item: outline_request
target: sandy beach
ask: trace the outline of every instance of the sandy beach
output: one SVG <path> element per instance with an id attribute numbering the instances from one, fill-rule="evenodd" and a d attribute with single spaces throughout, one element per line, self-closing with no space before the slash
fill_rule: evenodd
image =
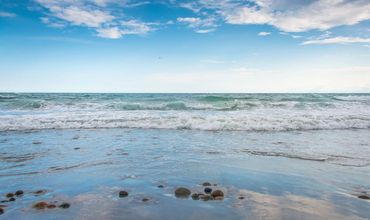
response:
<path id="1" fill-rule="evenodd" d="M 237 132 L 225 131 L 221 132 L 207 131 L 148 129 L 87 129 L 81 130 L 69 129 L 20 132 L 10 131 L 0 133 L 0 177 L 2 201 L 0 205 L 4 211 L 0 218 L 9 219 L 217 219 L 365 219 L 370 218 L 369 205 L 369 165 L 368 130 L 355 130 L 272 132 Z M 9 201 L 6 195 L 21 189 L 24 193 L 18 196 L 14 195 L 15 201 Z M 347 147 L 349 143 L 357 149 L 357 155 L 350 158 Z M 181 186 L 191 191 L 177 196 L 175 192 Z M 220 189 L 224 195 L 215 199 L 210 193 Z M 340 144 L 333 142 L 339 137 L 345 137 Z M 70 205 L 66 207 L 58 207 L 65 203 Z M 302 146 L 310 146 L 309 152 Z M 128 194 L 120 194 L 122 190 Z"/>

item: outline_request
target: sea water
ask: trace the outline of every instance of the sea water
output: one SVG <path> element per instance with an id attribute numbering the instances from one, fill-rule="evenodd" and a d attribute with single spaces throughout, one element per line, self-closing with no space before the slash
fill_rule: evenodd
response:
<path id="1" fill-rule="evenodd" d="M 370 95 L 366 94 L 13 94 L 7 93 L 0 96 L 0 191 L 2 198 L 7 193 L 22 189 L 26 193 L 12 202 L 6 202 L 5 212 L 0 218 L 12 219 L 239 219 L 370 219 L 369 201 L 357 197 L 370 194 Z M 217 185 L 212 188 L 224 190 L 225 198 L 221 201 L 201 201 L 175 198 L 174 191 L 178 186 L 187 187 L 193 192 L 203 192 L 201 184 L 206 181 Z M 71 208 L 65 209 L 36 210 L 31 206 L 39 201 L 70 202 Z M 128 190 L 128 198 L 118 198 L 118 190 Z M 46 194 L 36 195 L 32 192 L 45 189 Z M 150 199 L 144 203 L 143 198 Z"/>

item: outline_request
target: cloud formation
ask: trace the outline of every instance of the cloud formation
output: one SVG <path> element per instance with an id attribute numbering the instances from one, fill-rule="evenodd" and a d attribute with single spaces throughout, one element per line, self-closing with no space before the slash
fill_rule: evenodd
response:
<path id="1" fill-rule="evenodd" d="M 370 38 L 349 37 L 345 37 L 340 36 L 336 37 L 321 39 L 304 41 L 302 44 L 302 45 L 319 44 L 342 44 L 361 43 L 370 43 Z"/>
<path id="2" fill-rule="evenodd" d="M 103 38 L 118 39 L 125 35 L 134 34 L 145 34 L 150 31 L 155 29 L 149 26 L 152 24 L 133 19 L 124 19 L 119 15 L 114 15 L 114 12 L 112 8 L 107 6 L 111 4 L 117 5 L 121 7 L 135 7 L 139 4 L 135 5 L 128 1 L 104 0 L 83 0 L 79 1 L 69 0 L 35 0 L 49 11 L 48 17 L 41 18 L 42 22 L 54 27 L 62 27 L 67 25 L 71 25 L 87 27 L 95 30 L 98 36 Z M 141 5 L 147 2 L 142 2 Z"/>
<path id="3" fill-rule="evenodd" d="M 183 16 L 181 13 L 177 18 L 175 24 L 179 24 L 192 29 L 198 33 L 208 33 L 214 31 L 224 23 L 232 25 L 269 25 L 274 27 L 284 33 L 307 32 L 313 30 L 325 31 L 336 27 L 348 25 L 354 25 L 364 21 L 370 20 L 370 0 L 364 0 L 246 0 L 198 0 L 186 2 L 179 0 L 145 1 L 131 0 L 33 0 L 47 9 L 48 14 L 42 21 L 50 26 L 59 27 L 70 25 L 81 26 L 96 30 L 97 36 L 108 38 L 116 39 L 128 34 L 144 34 L 157 29 L 151 22 L 144 22 L 135 16 L 129 17 L 125 13 L 125 9 L 130 8 L 137 7 L 148 4 L 167 5 L 170 10 L 174 6 L 189 10 L 194 14 Z M 294 38 L 300 38 L 300 35 L 290 34 Z M 8 16 L 5 12 L 0 12 L 0 16 Z M 169 24 L 169 20 L 163 23 Z M 259 36 L 267 36 L 263 34 Z"/>
<path id="4" fill-rule="evenodd" d="M 243 25 L 244 24 L 265 24 L 273 26 L 283 31 L 290 32 L 303 32 L 311 30 L 327 30 L 337 26 L 348 25 L 353 25 L 366 20 L 370 20 L 370 1 L 366 0 L 307 0 L 303 1 L 291 0 L 244 0 L 240 1 L 230 0 L 199 0 L 196 2 L 185 6 L 195 12 L 202 12 L 202 10 L 211 10 L 223 18 L 226 23 Z"/>

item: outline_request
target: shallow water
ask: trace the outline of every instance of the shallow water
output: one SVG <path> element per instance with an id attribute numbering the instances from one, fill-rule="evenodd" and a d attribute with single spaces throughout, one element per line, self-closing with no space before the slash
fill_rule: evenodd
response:
<path id="1" fill-rule="evenodd" d="M 26 193 L 14 202 L 0 203 L 8 206 L 0 217 L 7 219 L 201 219 L 370 219 L 369 201 L 357 198 L 359 194 L 370 193 L 370 129 L 292 131 L 282 131 L 276 132 L 173 130 L 158 129 L 64 129 L 60 130 L 18 131 L 0 131 L 0 195 L 22 189 Z M 206 181 L 218 184 L 212 188 L 220 188 L 226 193 L 223 201 L 197 201 L 190 199 L 179 199 L 174 196 L 175 188 L 181 186 L 189 188 L 192 192 L 203 191 L 201 184 Z M 69 202 L 72 206 L 68 209 L 60 209 L 34 210 L 31 205 L 39 201 L 48 201 Z M 118 198 L 119 190 L 127 190 L 130 194 L 125 198 Z M 31 193 L 41 189 L 46 190 L 45 194 L 37 196 Z M 149 198 L 148 202 L 143 202 L 142 198 Z M 158 188 L 161 183 L 165 188 Z"/>

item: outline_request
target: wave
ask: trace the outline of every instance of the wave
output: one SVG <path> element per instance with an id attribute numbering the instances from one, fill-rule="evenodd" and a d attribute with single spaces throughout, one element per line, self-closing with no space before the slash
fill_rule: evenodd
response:
<path id="1" fill-rule="evenodd" d="M 21 130 L 55 129 L 112 128 L 142 128 L 175 129 L 209 130 L 214 131 L 283 131 L 306 130 L 353 129 L 370 129 L 370 115 L 358 112 L 344 112 L 326 112 L 304 111 L 300 112 L 292 111 L 271 111 L 267 112 L 259 111 L 240 111 L 224 112 L 194 111 L 100 111 L 90 112 L 86 111 L 80 111 L 76 112 L 56 112 L 40 114 L 6 115 L 0 115 L 0 131 Z"/>

